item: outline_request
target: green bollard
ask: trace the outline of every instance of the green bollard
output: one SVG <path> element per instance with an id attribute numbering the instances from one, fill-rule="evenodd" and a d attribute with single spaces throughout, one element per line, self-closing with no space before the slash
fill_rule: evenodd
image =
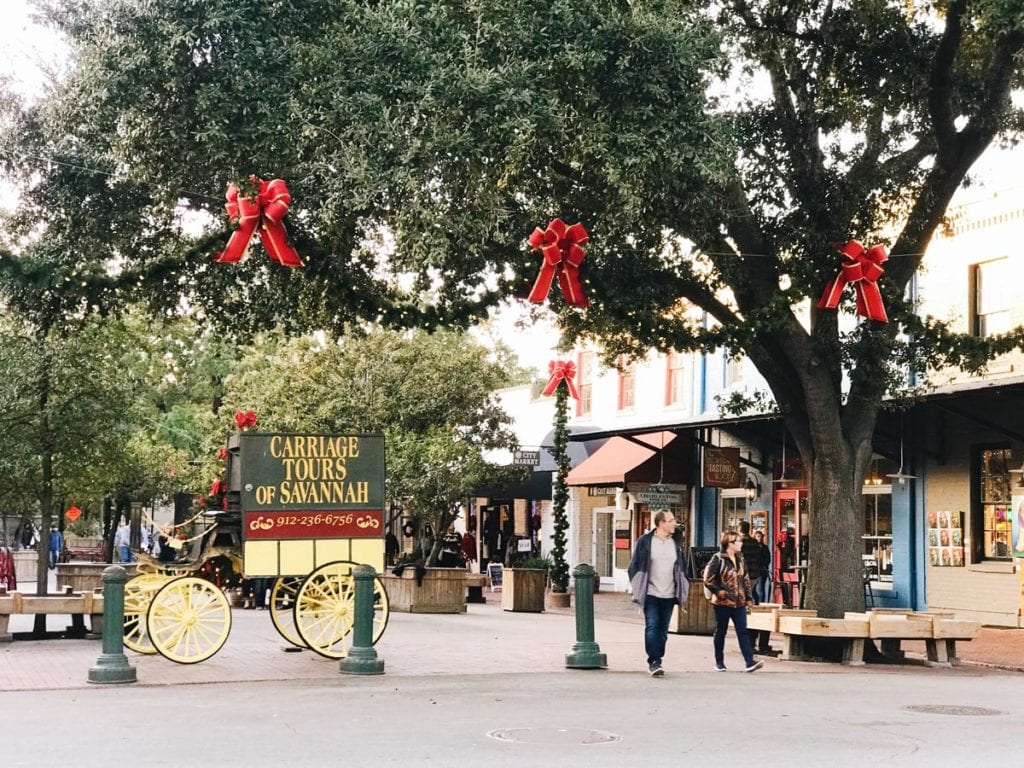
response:
<path id="1" fill-rule="evenodd" d="M 88 670 L 88 683 L 109 684 L 132 683 L 137 681 L 135 667 L 129 665 L 123 650 L 124 604 L 124 589 L 128 574 L 122 566 L 112 565 L 104 570 L 102 577 L 104 585 L 104 600 L 102 652 L 95 665 Z"/>
<path id="2" fill-rule="evenodd" d="M 594 640 L 594 624 L 593 581 L 596 575 L 594 569 L 591 565 L 584 563 L 577 566 L 573 572 L 575 587 L 575 608 L 577 641 L 570 653 L 566 655 L 566 667 L 577 669 L 590 669 L 607 668 L 607 658 Z"/>
<path id="3" fill-rule="evenodd" d="M 353 643 L 346 658 L 341 659 L 339 667 L 341 673 L 357 675 L 376 675 L 384 673 L 384 661 L 379 659 L 373 645 L 373 629 L 374 607 L 373 600 L 375 569 L 368 565 L 358 565 L 353 569 L 354 589 L 354 614 Z"/>

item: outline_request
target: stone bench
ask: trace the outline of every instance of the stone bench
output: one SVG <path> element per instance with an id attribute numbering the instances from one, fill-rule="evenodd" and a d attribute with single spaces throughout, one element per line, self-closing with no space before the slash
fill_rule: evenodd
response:
<path id="1" fill-rule="evenodd" d="M 103 596 L 92 592 L 63 594 L 47 596 L 25 595 L 16 592 L 0 595 L 0 642 L 11 642 L 14 636 L 9 632 L 9 621 L 11 615 L 68 614 L 72 616 L 74 626 L 84 628 L 81 617 L 90 616 L 90 632 L 85 636 L 93 640 L 102 637 L 103 627 Z"/>
<path id="2" fill-rule="evenodd" d="M 980 626 L 977 622 L 955 618 L 952 614 L 879 609 L 863 613 L 846 613 L 843 618 L 820 618 L 812 611 L 796 611 L 772 606 L 760 611 L 755 608 L 748 620 L 748 626 L 757 629 L 767 629 L 783 634 L 783 660 L 794 660 L 804 658 L 804 641 L 808 638 L 836 639 L 843 642 L 843 664 L 854 666 L 863 665 L 866 640 L 878 641 L 882 654 L 894 658 L 904 658 L 899 644 L 905 640 L 924 641 L 926 648 L 927 664 L 934 666 L 950 666 L 958 663 L 955 646 L 957 641 L 968 641 L 977 636 Z"/>

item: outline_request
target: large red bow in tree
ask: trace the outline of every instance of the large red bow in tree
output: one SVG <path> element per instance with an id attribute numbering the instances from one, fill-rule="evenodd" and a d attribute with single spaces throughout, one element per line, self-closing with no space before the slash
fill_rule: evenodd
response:
<path id="1" fill-rule="evenodd" d="M 234 413 L 234 423 L 238 429 L 243 429 L 255 427 L 257 423 L 257 418 L 255 412 L 252 410 L 243 411 L 239 410 Z"/>
<path id="2" fill-rule="evenodd" d="M 889 259 L 884 246 L 876 245 L 866 249 L 857 240 L 852 240 L 838 250 L 844 258 L 838 275 L 828 283 L 817 305 L 820 309 L 835 309 L 838 305 L 841 293 L 847 283 L 853 284 L 855 289 L 857 310 L 859 315 L 875 321 L 889 322 L 876 280 L 885 272 L 880 265 Z"/>
<path id="3" fill-rule="evenodd" d="M 570 361 L 549 361 L 549 380 L 543 392 L 544 396 L 550 396 L 556 391 L 562 381 L 565 381 L 569 394 L 573 397 L 578 400 L 580 396 L 578 389 L 574 381 L 576 370 L 576 364 Z"/>
<path id="4" fill-rule="evenodd" d="M 215 261 L 225 263 L 237 263 L 242 259 L 254 233 L 258 227 L 261 240 L 272 260 L 286 267 L 302 267 L 303 263 L 295 250 L 288 243 L 287 234 L 282 222 L 291 202 L 291 196 L 285 182 L 280 179 L 264 181 L 254 176 L 250 180 L 259 187 L 256 196 L 243 194 L 234 183 L 228 184 L 226 210 L 230 219 L 238 222 L 238 228 L 231 236 L 224 251 L 217 255 Z"/>
<path id="5" fill-rule="evenodd" d="M 228 491 L 227 482 L 220 478 L 216 478 L 212 482 L 209 494 L 211 498 L 220 496 Z"/>
<path id="6" fill-rule="evenodd" d="M 588 306 L 588 300 L 584 294 L 579 275 L 579 268 L 586 256 L 582 247 L 590 238 L 581 222 L 568 227 L 561 219 L 556 218 L 551 221 L 546 230 L 535 228 L 528 241 L 531 246 L 542 250 L 543 264 L 527 300 L 536 303 L 542 303 L 548 296 L 553 279 L 557 273 L 559 284 L 566 301 L 571 306 L 584 307 Z"/>

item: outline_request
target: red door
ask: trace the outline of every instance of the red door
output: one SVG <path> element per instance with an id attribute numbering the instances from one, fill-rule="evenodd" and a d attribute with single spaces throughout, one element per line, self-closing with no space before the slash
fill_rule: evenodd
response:
<path id="1" fill-rule="evenodd" d="M 787 561 L 793 565 L 805 565 L 807 536 L 809 535 L 809 521 L 806 489 L 796 489 L 788 488 L 774 491 L 774 544 L 773 577 L 776 583 L 774 600 L 790 605 L 799 605 L 798 572 L 785 567 Z M 787 546 L 793 548 L 790 553 L 785 552 L 785 547 L 780 544 L 786 534 Z"/>

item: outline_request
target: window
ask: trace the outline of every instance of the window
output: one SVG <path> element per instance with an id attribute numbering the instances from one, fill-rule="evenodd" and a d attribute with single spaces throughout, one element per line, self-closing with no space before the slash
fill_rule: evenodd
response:
<path id="1" fill-rule="evenodd" d="M 664 404 L 676 406 L 689 406 L 689 386 L 690 382 L 689 371 L 687 364 L 687 356 L 679 352 L 671 351 L 667 358 L 666 399 Z"/>
<path id="2" fill-rule="evenodd" d="M 986 559 L 1010 560 L 1009 546 L 1011 529 L 1011 477 L 1009 469 L 1013 462 L 1010 447 L 990 447 L 979 449 L 976 460 L 975 494 L 976 498 L 972 518 L 972 526 L 975 536 L 975 560 Z M 980 559 L 978 550 L 980 546 Z"/>
<path id="3" fill-rule="evenodd" d="M 619 364 L 618 410 L 624 410 L 633 408 L 635 403 L 635 366 L 627 361 L 626 357 L 620 357 Z"/>
<path id="4" fill-rule="evenodd" d="M 578 372 L 579 376 L 578 383 L 578 388 L 580 396 L 577 405 L 577 416 L 590 415 L 592 408 L 592 398 L 594 367 L 594 352 L 581 352 L 579 356 Z"/>
<path id="5" fill-rule="evenodd" d="M 973 294 L 971 303 L 972 309 L 972 326 L 971 331 L 975 336 L 984 337 L 1005 332 L 1010 329 L 1009 304 L 1009 293 L 1014 283 L 1008 269 L 1008 258 L 1001 258 L 973 265 L 972 273 Z"/>
<path id="6" fill-rule="evenodd" d="M 865 568 L 875 582 L 892 582 L 892 505 L 891 486 L 865 485 L 862 497 L 863 518 L 864 522 L 862 536 L 863 545 L 862 556 Z"/>
<path id="7" fill-rule="evenodd" d="M 719 533 L 729 530 L 738 531 L 741 521 L 749 521 L 747 502 L 744 491 L 736 491 L 730 490 L 721 492 L 721 512 L 720 519 L 721 523 Z M 716 535 L 716 543 L 718 538 Z"/>
<path id="8" fill-rule="evenodd" d="M 741 352 L 734 352 L 727 349 L 726 354 L 725 386 L 730 386 L 743 382 L 744 362 L 745 358 Z"/>

